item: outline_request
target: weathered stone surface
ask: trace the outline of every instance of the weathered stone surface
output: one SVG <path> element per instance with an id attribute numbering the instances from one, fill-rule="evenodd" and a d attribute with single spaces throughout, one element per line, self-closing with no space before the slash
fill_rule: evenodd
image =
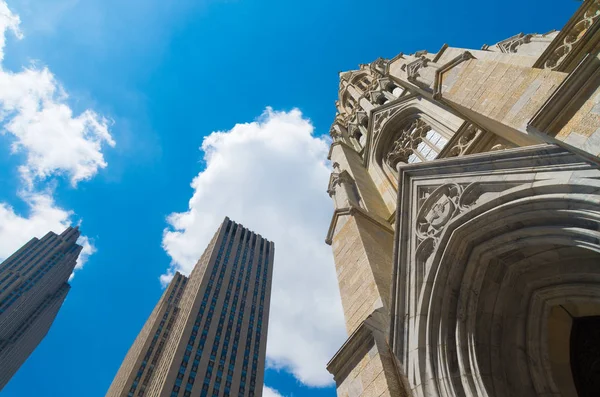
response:
<path id="1" fill-rule="evenodd" d="M 571 326 L 557 306 L 578 317 L 600 315 L 600 106 L 600 0 L 586 0 L 563 29 L 545 34 L 519 34 L 477 51 L 443 46 L 436 55 L 425 51 L 378 60 L 340 75 L 340 97 L 332 133 L 334 140 L 330 153 L 334 168 L 329 190 L 336 207 L 326 239 L 333 250 L 349 338 L 327 368 L 335 375 L 339 396 L 532 396 L 575 396 L 567 336 Z"/>

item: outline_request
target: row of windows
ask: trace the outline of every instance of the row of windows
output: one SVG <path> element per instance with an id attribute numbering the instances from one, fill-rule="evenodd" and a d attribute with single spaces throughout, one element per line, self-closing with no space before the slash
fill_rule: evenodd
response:
<path id="1" fill-rule="evenodd" d="M 7 271 L 7 273 L 1 281 L 0 279 L 0 286 L 12 275 L 14 275 L 13 279 L 10 280 L 9 283 L 0 288 L 0 294 L 3 292 L 19 278 L 19 273 L 27 264 L 30 267 L 21 275 L 25 275 L 42 260 L 48 256 L 47 254 L 55 249 L 62 241 L 61 239 L 56 236 L 51 236 L 46 243 L 39 242 L 33 245 L 23 252 L 17 257 L 4 266 L 3 271 L 18 266 L 20 267 L 12 271 Z M 52 239 L 56 239 L 53 245 L 49 246 Z M 8 265 L 12 262 L 12 266 Z M 44 253 L 46 255 L 40 255 Z"/>
<path id="2" fill-rule="evenodd" d="M 26 251 L 24 251 L 29 253 L 23 257 L 20 262 L 15 262 L 12 267 L 20 265 L 16 270 L 9 271 L 0 282 L 1 286 L 9 277 L 14 276 L 4 286 L 0 287 L 0 294 L 7 290 L 14 282 L 26 275 L 40 263 L 48 257 L 49 252 L 51 252 L 59 245 L 63 242 L 58 236 L 52 235 L 46 244 L 37 244 Z M 43 269 L 38 268 L 37 271 L 29 278 L 35 278 Z M 50 261 L 54 260 L 59 253 L 55 253 L 49 260 Z M 57 239 L 50 247 L 49 244 L 53 239 Z M 26 265 L 29 265 L 25 271 L 22 271 Z M 44 267 L 48 267 L 48 262 L 46 262 Z M 30 256 L 32 257 L 28 260 L 25 260 Z M 38 258 L 34 261 L 37 256 Z"/>
<path id="3" fill-rule="evenodd" d="M 224 264 L 221 267 L 221 274 L 222 274 L 229 256 L 234 237 L 230 239 L 224 259 L 225 244 L 229 237 L 231 223 L 228 223 L 225 235 L 221 244 L 204 293 L 200 308 L 197 314 L 196 318 L 180 367 L 178 375 L 172 390 L 171 396 L 174 397 L 178 396 L 181 386 L 195 343 L 198 333 L 213 285 L 213 281 L 216 275 L 222 260 Z M 186 397 L 190 395 L 196 373 L 202 354 L 208 331 L 214 312 L 214 308 L 220 287 L 220 281 L 222 281 L 222 276 L 220 276 L 209 309 L 202 332 L 190 373 L 191 382 L 188 381 L 185 387 L 184 396 Z M 238 225 L 234 224 L 232 234 L 234 235 Z"/>
<path id="4" fill-rule="evenodd" d="M 171 330 L 177 314 L 178 310 L 177 306 L 184 290 L 187 279 L 183 277 L 178 277 L 175 281 L 172 289 L 167 299 L 167 307 L 141 364 L 129 390 L 128 397 L 133 397 L 139 385 L 139 382 L 144 375 L 144 377 L 137 396 L 144 396 L 146 388 L 154 371 L 154 367 L 158 361 Z M 157 342 L 164 327 L 165 330 L 157 347 Z M 172 310 L 172 315 L 169 317 Z M 150 365 L 147 364 L 150 360 Z"/>
<path id="5" fill-rule="evenodd" d="M 10 292 L 0 303 L 0 314 L 6 311 L 17 299 L 28 291 L 47 273 L 58 263 L 64 258 L 64 253 L 59 252 L 55 254 L 45 263 L 44 267 L 39 268 L 27 279 L 19 285 L 19 287 Z M 15 278 L 4 288 L 8 288 L 20 276 L 16 275 Z"/>
<path id="6" fill-rule="evenodd" d="M 255 393 L 256 381 L 260 348 L 262 321 L 264 301 L 268 271 L 268 255 L 264 260 L 264 267 L 261 278 L 261 269 L 262 257 L 260 258 L 261 262 L 259 262 L 252 301 L 252 307 L 249 324 L 249 329 L 244 360 L 243 372 L 247 372 L 247 366 L 249 359 L 249 354 L 251 346 L 251 332 L 254 328 L 254 348 L 252 356 L 252 369 L 248 396 L 253 397 Z M 259 289 L 259 282 L 261 287 L 261 295 L 256 329 L 254 327 L 254 317 Z M 243 393 L 242 383 L 240 386 L 240 393 Z"/>
<path id="7" fill-rule="evenodd" d="M 56 239 L 54 245 L 50 247 L 50 249 L 54 248 L 63 241 L 55 234 L 51 234 L 46 240 L 36 241 L 32 244 L 26 249 L 13 258 L 4 262 L 4 266 L 0 270 L 2 272 L 23 262 L 26 263 L 31 261 L 25 261 L 29 258 L 32 260 L 44 250 L 48 251 L 48 247 L 52 240 Z"/>
<path id="8" fill-rule="evenodd" d="M 51 246 L 48 241 L 48 243 L 41 247 L 41 249 L 33 255 L 31 259 L 27 261 L 23 260 L 18 268 L 16 268 L 16 272 L 20 272 L 25 275 L 34 268 L 47 257 L 49 253 L 53 252 L 63 241 L 59 238 L 55 236 L 56 240 Z M 26 265 L 30 265 L 25 270 L 24 269 Z M 35 262 L 33 261 L 37 256 L 37 260 Z"/>
<path id="9" fill-rule="evenodd" d="M 230 396 L 235 366 L 242 329 L 246 299 L 248 292 L 256 244 L 257 236 L 242 228 L 234 259 L 231 265 L 231 273 L 221 307 L 216 307 L 225 274 L 228 267 L 233 243 L 236 239 L 236 230 L 238 225 L 229 223 L 214 264 L 211 270 L 201 304 L 170 396 L 175 397 L 183 390 L 183 397 L 191 396 L 201 358 L 211 325 L 213 315 L 219 315 L 219 321 L 215 328 L 215 334 L 208 359 L 207 367 L 199 396 L 204 397 L 209 395 L 213 373 L 215 377 L 212 386 L 212 396 L 218 396 L 222 390 L 225 397 Z M 260 239 L 260 251 L 247 336 L 244 348 L 244 361 L 241 373 L 240 394 L 244 395 L 246 390 L 254 396 L 260 347 L 260 340 L 269 251 L 271 246 L 264 240 Z M 255 319 L 260 281 L 263 281 L 257 318 Z M 246 378 L 250 361 L 252 362 L 252 372 L 248 387 Z M 239 273 L 237 271 L 242 246 L 244 248 Z M 264 261 L 264 271 L 262 264 L 265 244 L 267 255 Z M 226 364 L 230 345 L 229 364 L 225 373 Z M 237 314 L 237 323 L 234 334 L 233 325 Z M 253 331 L 256 336 L 254 345 L 252 341 Z M 205 319 L 203 317 L 208 305 L 208 313 Z M 238 302 L 241 290 L 242 294 L 238 310 Z M 245 261 L 250 254 L 249 263 Z M 250 355 L 253 346 L 254 354 Z M 228 241 L 230 231 L 232 235 Z M 254 330 L 255 320 L 257 325 Z"/>
<path id="10" fill-rule="evenodd" d="M 255 392 L 256 380 L 256 374 L 258 363 L 262 322 L 262 305 L 264 302 L 264 298 L 259 309 L 258 327 L 254 329 L 254 324 L 257 298 L 259 289 L 259 284 L 262 278 L 262 283 L 266 286 L 266 279 L 268 260 L 268 256 L 266 256 L 264 260 L 264 269 L 261 276 L 261 270 L 263 262 L 263 258 L 261 256 L 257 271 L 257 275 L 255 281 L 249 325 L 249 331 L 247 337 L 242 372 L 242 381 L 240 384 L 240 392 L 242 395 L 245 391 L 246 375 L 250 358 L 250 351 L 252 347 L 251 341 L 252 339 L 252 330 L 254 330 L 255 343 L 254 344 L 254 352 L 252 356 L 252 371 L 249 389 L 249 395 L 253 396 Z M 267 245 L 267 254 L 269 251 L 269 245 Z M 264 293 L 260 295 L 264 297 Z"/>
<path id="11" fill-rule="evenodd" d="M 207 395 L 214 366 L 214 360 L 216 360 L 217 352 L 224 323 L 228 308 L 231 292 L 236 275 L 242 244 L 239 244 L 232 267 L 232 272 L 230 277 L 226 294 L 215 336 L 208 365 L 200 395 L 205 396 Z M 222 380 L 227 350 L 228 350 L 234 315 L 237 306 L 238 294 L 235 294 L 231 308 L 228 325 L 225 333 L 222 351 L 217 369 L 213 392 L 213 395 L 219 392 Z M 244 244 L 244 251 L 242 257 L 242 264 L 239 275 L 243 275 L 248 251 L 248 246 Z M 225 388 L 226 393 L 230 385 L 230 380 L 226 380 Z M 240 238 L 241 243 L 247 230 L 242 230 Z M 233 341 L 233 350 L 237 350 L 237 341 Z M 237 288 L 239 291 L 239 282 Z"/>
<path id="12" fill-rule="evenodd" d="M 240 272 L 239 277 L 236 283 L 235 300 L 237 303 L 241 287 L 242 279 L 244 282 L 241 298 L 240 307 L 238 313 L 233 345 L 230 355 L 229 365 L 227 375 L 224 391 L 224 396 L 229 397 L 231 392 L 231 385 L 235 367 L 239 343 L 242 328 L 242 324 L 245 310 L 245 300 L 248 288 L 248 283 L 251 272 L 254 259 L 254 249 L 250 248 L 249 251 L 250 257 L 247 265 L 247 269 L 246 273 Z M 230 315 L 230 321 L 228 327 L 228 334 L 232 328 L 234 317 L 233 311 Z M 225 348 L 221 358 L 223 363 L 224 363 L 227 352 Z M 218 391 L 216 388 L 213 392 L 213 396 L 218 395 Z M 242 262 L 246 262 L 245 257 Z M 248 245 L 245 247 L 249 248 Z"/>
<path id="13" fill-rule="evenodd" d="M 0 353 L 11 344 L 15 343 L 29 328 L 52 302 L 63 294 L 66 291 L 64 290 L 69 288 L 67 284 L 65 284 L 60 288 L 53 295 L 48 295 L 29 317 L 28 317 L 26 321 L 22 322 L 16 330 L 7 338 L 0 343 Z"/>

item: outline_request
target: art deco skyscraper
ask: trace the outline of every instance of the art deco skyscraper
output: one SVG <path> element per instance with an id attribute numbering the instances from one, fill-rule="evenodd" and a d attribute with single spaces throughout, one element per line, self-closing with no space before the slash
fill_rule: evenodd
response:
<path id="1" fill-rule="evenodd" d="M 50 232 L 41 239 L 34 238 L 0 264 L 0 390 L 4 387 L 41 341 L 46 335 L 70 289 L 68 282 L 82 248 L 76 242 L 80 234 L 78 228 L 69 227 L 60 235 Z"/>
<path id="2" fill-rule="evenodd" d="M 226 217 L 188 278 L 176 274 L 128 353 L 107 393 L 107 397 L 123 397 L 144 396 L 148 397 L 233 396 L 261 397 L 265 362 L 267 330 L 274 254 L 274 244 Z"/>

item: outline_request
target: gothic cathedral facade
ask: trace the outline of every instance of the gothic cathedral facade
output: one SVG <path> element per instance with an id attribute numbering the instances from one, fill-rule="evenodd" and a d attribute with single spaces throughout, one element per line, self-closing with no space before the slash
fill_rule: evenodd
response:
<path id="1" fill-rule="evenodd" d="M 543 34 L 520 34 L 477 51 L 444 46 L 436 53 L 419 52 L 361 65 L 358 70 L 341 73 L 336 117 L 332 126 L 330 156 L 333 167 L 328 189 L 335 207 L 326 241 L 333 249 L 348 338 L 327 366 L 336 380 L 338 397 L 414 396 L 421 397 L 600 396 L 600 0 L 585 0 L 563 29 Z"/>

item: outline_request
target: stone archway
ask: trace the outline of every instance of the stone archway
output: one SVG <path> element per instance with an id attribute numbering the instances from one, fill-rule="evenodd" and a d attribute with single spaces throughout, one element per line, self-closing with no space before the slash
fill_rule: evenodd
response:
<path id="1" fill-rule="evenodd" d="M 432 375 L 431 391 L 438 395 L 459 396 L 540 396 L 561 393 L 552 371 L 552 362 L 549 354 L 547 325 L 550 308 L 575 300 L 600 304 L 600 205 L 568 191 L 577 190 L 577 186 L 565 187 L 546 185 L 537 194 L 526 199 L 513 192 L 514 199 L 502 204 L 505 199 L 498 198 L 490 210 L 479 214 L 464 214 L 453 221 L 457 226 L 446 230 L 433 256 L 433 264 L 427 275 L 418 311 L 428 314 L 415 322 L 423 345 L 427 347 L 425 372 Z M 535 304 L 540 298 L 544 303 Z"/>
<path id="2" fill-rule="evenodd" d="M 404 286 L 396 287 L 392 341 L 415 396 L 484 397 L 576 396 L 577 380 L 573 378 L 570 362 L 571 352 L 570 334 L 581 318 L 600 314 L 600 289 L 600 172 L 579 165 L 581 171 L 571 171 L 567 174 L 552 173 L 511 171 L 531 161 L 544 168 L 543 156 L 519 162 L 518 153 L 533 152 L 521 149 L 512 153 L 475 158 L 463 169 L 474 170 L 467 179 L 457 168 L 455 176 L 435 175 L 444 184 L 429 188 L 436 166 L 415 168 L 401 174 L 400 200 L 413 199 L 406 209 L 399 205 L 397 244 L 397 282 L 404 282 Z M 555 332 L 556 310 L 561 307 L 579 310 L 563 332 Z M 600 359 L 592 357 L 589 361 L 593 364 L 581 373 L 589 373 Z M 436 170 L 452 169 L 453 161 L 448 161 Z M 508 164 L 505 170 L 498 170 L 502 159 Z M 593 176 L 589 178 L 577 178 L 577 174 Z M 558 337 L 563 348 L 556 345 Z M 515 163 L 507 162 L 512 155 Z"/>

